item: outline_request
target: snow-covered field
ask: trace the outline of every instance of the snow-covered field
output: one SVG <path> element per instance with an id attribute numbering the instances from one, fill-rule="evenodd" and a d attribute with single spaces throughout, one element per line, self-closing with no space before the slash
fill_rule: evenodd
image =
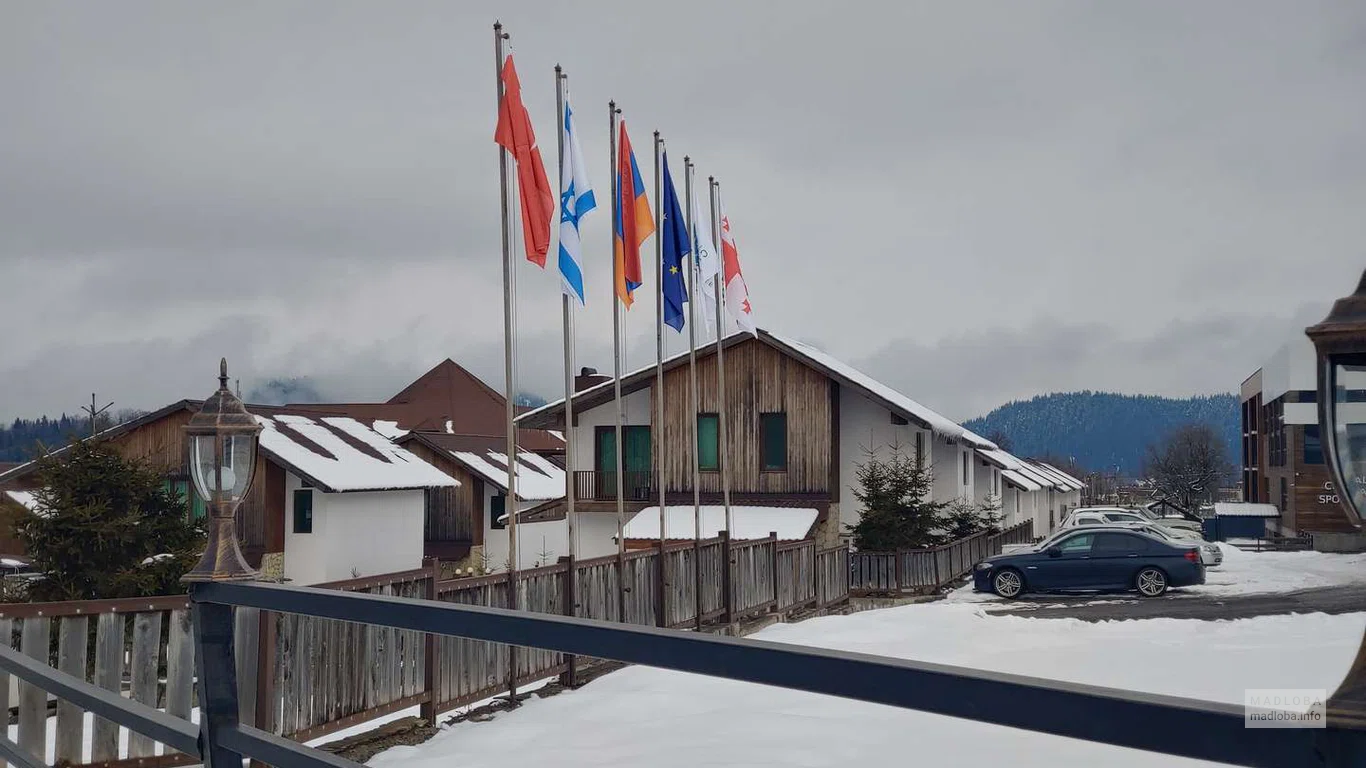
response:
<path id="1" fill-rule="evenodd" d="M 1335 554 L 1315 552 L 1246 552 L 1230 545 L 1220 543 L 1225 558 L 1221 565 L 1207 570 L 1206 584 L 1171 590 L 1171 598 L 1186 596 L 1230 596 L 1281 593 L 1313 588 L 1366 583 L 1366 554 Z M 1023 607 L 1029 604 L 1006 601 L 992 594 L 973 592 L 971 583 L 967 583 L 949 594 L 947 598 L 950 602 L 987 603 Z M 1116 594 L 1111 599 L 1126 599 Z"/>
<path id="2" fill-rule="evenodd" d="M 580 690 L 537 701 L 487 722 L 454 724 L 422 746 L 391 748 L 369 762 L 380 768 L 436 768 L 504 765 L 512 754 L 519 765 L 595 766 L 845 766 L 873 760 L 886 765 L 971 766 L 1177 766 L 1203 763 L 843 699 L 634 666 L 606 676 Z M 989 615 L 980 606 L 939 602 L 775 626 L 758 634 L 761 639 L 893 656 L 1167 694 L 1241 703 L 1246 688 L 1303 687 L 1334 688 L 1348 669 L 1366 627 L 1366 614 L 1277 616 L 1214 622 L 1166 619 L 1096 623 Z"/>

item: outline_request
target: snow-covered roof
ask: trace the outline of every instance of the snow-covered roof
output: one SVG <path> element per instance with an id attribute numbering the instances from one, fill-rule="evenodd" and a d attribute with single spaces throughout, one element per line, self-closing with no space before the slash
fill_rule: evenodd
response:
<path id="1" fill-rule="evenodd" d="M 260 448 L 287 468 L 328 492 L 392 490 L 458 486 L 459 482 L 358 421 L 344 417 L 316 417 L 276 414 L 256 417 L 263 428 L 260 438 Z"/>
<path id="2" fill-rule="evenodd" d="M 1215 516 L 1221 517 L 1242 517 L 1275 518 L 1279 517 L 1280 513 L 1274 505 L 1266 503 L 1241 503 L 1217 502 L 1213 505 Z"/>
<path id="3" fill-rule="evenodd" d="M 33 492 L 29 491 L 15 490 L 13 491 L 5 491 L 6 496 L 15 502 L 23 506 L 31 512 L 36 512 L 38 507 L 37 501 Z"/>
<path id="4" fill-rule="evenodd" d="M 996 445 L 898 391 L 813 346 L 760 329 L 758 339 L 800 360 L 849 386 L 862 390 L 891 410 L 927 426 L 935 433 L 980 449 L 998 449 Z M 518 416 L 518 421 L 533 428 L 550 424 L 549 415 L 563 410 L 564 402 L 562 398 Z M 649 384 L 656 366 L 652 363 L 622 376 L 623 392 Z M 577 402 L 584 401 L 597 405 L 595 401 L 612 389 L 614 378 L 608 378 L 575 394 L 576 410 L 580 408 Z M 686 363 L 690 353 L 683 352 L 662 361 L 666 369 Z M 726 337 L 722 345 L 729 346 L 751 338 L 749 333 L 741 331 Z M 715 348 L 714 344 L 698 352 L 707 355 Z"/>
<path id="5" fill-rule="evenodd" d="M 818 510 L 811 508 L 748 506 L 732 505 L 731 540 L 750 540 L 767 538 L 772 532 L 777 532 L 779 540 L 800 540 L 806 538 L 817 518 Z M 659 506 L 643 509 L 624 527 L 624 538 L 629 539 L 659 540 L 660 536 L 660 515 Z M 694 506 L 667 506 L 665 525 L 668 539 L 693 539 L 695 534 Z M 723 506 L 703 505 L 701 509 L 701 538 L 715 538 L 726 527 L 725 510 Z"/>
<path id="6" fill-rule="evenodd" d="M 565 495 L 566 481 L 565 471 L 534 452 L 518 451 L 517 458 L 516 486 L 518 499 L 525 501 L 543 501 L 561 498 Z M 479 452 L 471 451 L 449 451 L 453 457 L 483 479 L 503 491 L 507 491 L 508 459 L 505 452 L 493 450 Z"/>
<path id="7" fill-rule="evenodd" d="M 1040 490 L 1043 486 L 1035 482 L 1034 480 L 1019 472 L 1014 470 L 1002 470 L 1002 476 L 1012 483 L 1027 491 L 1035 491 Z"/>
<path id="8" fill-rule="evenodd" d="M 1028 464 L 1037 474 L 1041 474 L 1051 480 L 1053 485 L 1060 490 L 1069 491 L 1075 491 L 1082 490 L 1086 485 L 1079 480 L 1047 463 L 1031 459 Z"/>
<path id="9" fill-rule="evenodd" d="M 376 432 L 391 440 L 395 440 L 408 434 L 409 430 L 399 428 L 397 420 L 374 420 L 372 423 L 372 428 Z"/>

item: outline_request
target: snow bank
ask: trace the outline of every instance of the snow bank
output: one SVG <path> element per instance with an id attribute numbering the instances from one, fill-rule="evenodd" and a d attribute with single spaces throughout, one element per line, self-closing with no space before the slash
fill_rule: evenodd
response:
<path id="1" fill-rule="evenodd" d="M 376 768 L 444 768 L 455 765 L 491 765 L 497 755 L 516 755 L 517 764 L 583 768 L 605 766 L 844 766 L 864 764 L 985 765 L 1036 766 L 1196 766 L 1204 763 L 890 707 L 649 668 L 632 667 L 607 676 L 578 691 L 530 702 L 519 711 L 487 722 L 456 724 L 421 746 L 392 748 L 369 761 Z M 758 634 L 761 639 L 877 654 L 1241 704 L 1246 687 L 1335 687 L 1353 660 L 1366 620 L 1366 614 L 1281 616 L 1219 622 L 1159 620 L 1096 623 L 987 616 L 978 607 L 938 603 L 777 625 Z"/>
<path id="2" fill-rule="evenodd" d="M 1225 555 L 1222 566 L 1207 570 L 1207 584 L 1183 589 L 1187 594 L 1224 596 L 1233 595 L 1275 593 L 1366 582 L 1366 554 L 1338 554 L 1315 552 L 1248 552 L 1226 544 L 1218 544 Z"/>

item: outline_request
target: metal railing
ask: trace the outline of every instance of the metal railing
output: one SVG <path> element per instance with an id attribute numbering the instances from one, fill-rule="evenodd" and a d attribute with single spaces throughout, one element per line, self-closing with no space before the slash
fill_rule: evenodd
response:
<path id="1" fill-rule="evenodd" d="M 0 646 L 0 668 L 96 714 L 190 754 L 199 754 L 211 768 L 236 767 L 245 757 L 283 768 L 354 768 L 359 764 L 240 723 L 234 648 L 234 610 L 248 608 L 537 648 L 829 695 L 1190 758 L 1259 766 L 1358 765 L 1366 753 L 1366 732 L 1334 727 L 1323 729 L 1248 729 L 1240 706 L 853 653 L 560 616 L 415 599 L 253 583 L 196 583 L 191 592 L 201 715 L 199 727 L 80 681 Z M 43 764 L 8 739 L 0 738 L 0 756 L 22 768 L 38 768 Z"/>

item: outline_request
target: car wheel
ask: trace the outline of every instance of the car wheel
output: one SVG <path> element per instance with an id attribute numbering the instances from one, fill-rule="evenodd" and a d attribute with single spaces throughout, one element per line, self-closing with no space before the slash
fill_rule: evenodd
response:
<path id="1" fill-rule="evenodd" d="M 992 580 L 993 591 L 999 596 L 1009 599 L 1013 599 L 1021 595 L 1024 591 L 1024 581 L 1020 572 L 1012 568 L 1007 568 L 996 573 Z"/>
<path id="2" fill-rule="evenodd" d="M 1145 597 L 1156 597 L 1165 593 L 1168 586 L 1168 580 L 1166 574 L 1161 570 L 1155 567 L 1145 567 L 1137 574 L 1135 582 L 1138 592 Z"/>

